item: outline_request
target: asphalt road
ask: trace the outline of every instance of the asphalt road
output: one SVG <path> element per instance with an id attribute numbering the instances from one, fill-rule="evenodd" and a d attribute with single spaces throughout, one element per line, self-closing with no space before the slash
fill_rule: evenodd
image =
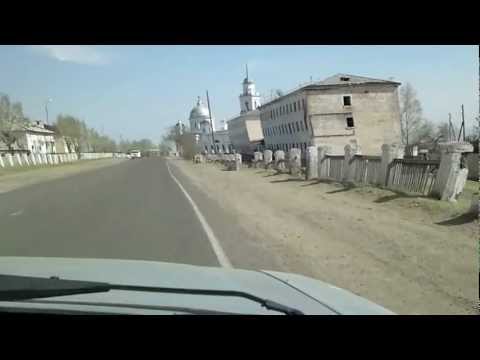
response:
<path id="1" fill-rule="evenodd" d="M 219 262 L 205 233 L 191 205 L 169 174 L 165 160 L 158 158 L 123 161 L 117 165 L 14 190 L 0 195 L 0 256 L 33 256 L 135 259 L 163 261 L 198 265 L 219 266 Z M 209 208 L 209 213 L 217 210 Z"/>

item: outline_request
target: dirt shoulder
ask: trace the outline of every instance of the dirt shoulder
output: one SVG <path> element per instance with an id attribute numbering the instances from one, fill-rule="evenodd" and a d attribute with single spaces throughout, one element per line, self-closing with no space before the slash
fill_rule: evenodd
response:
<path id="1" fill-rule="evenodd" d="M 63 177 L 70 176 L 81 172 L 93 170 L 113 165 L 125 160 L 119 159 L 102 159 L 98 160 L 80 160 L 75 162 L 56 165 L 46 165 L 31 167 L 0 168 L 0 193 L 4 193 L 10 191 L 26 186 Z"/>
<path id="2" fill-rule="evenodd" d="M 223 208 L 236 214 L 240 225 L 252 238 L 280 258 L 283 271 L 305 274 L 347 289 L 401 314 L 475 314 L 478 294 L 478 219 L 466 218 L 462 215 L 469 206 L 471 193 L 467 192 L 465 198 L 454 205 L 430 199 L 407 197 L 385 190 L 368 187 L 360 188 L 345 188 L 340 185 L 307 181 L 269 170 L 243 168 L 240 172 L 223 171 L 220 166 L 208 164 L 195 165 L 189 161 L 173 160 L 169 162 L 190 179 L 195 186 Z M 240 264 L 234 253 L 227 255 Z"/>

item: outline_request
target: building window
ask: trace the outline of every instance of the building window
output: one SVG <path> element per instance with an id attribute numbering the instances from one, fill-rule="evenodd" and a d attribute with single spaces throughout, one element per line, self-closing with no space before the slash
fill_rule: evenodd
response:
<path id="1" fill-rule="evenodd" d="M 296 123 L 296 127 L 298 133 L 300 130 L 300 129 L 298 121 Z"/>
<path id="2" fill-rule="evenodd" d="M 288 124 L 289 132 L 291 135 L 292 133 L 292 128 L 290 123 Z"/>
<path id="3" fill-rule="evenodd" d="M 304 121 L 305 129 L 308 130 L 308 125 L 306 116 L 304 116 Z"/>
<path id="4" fill-rule="evenodd" d="M 347 117 L 346 119 L 347 127 L 349 128 L 353 128 L 354 126 L 354 121 L 353 117 Z"/>
<path id="5" fill-rule="evenodd" d="M 305 101 L 306 100 L 302 99 L 302 108 L 305 112 Z"/>
<path id="6" fill-rule="evenodd" d="M 293 112 L 293 108 L 292 104 L 289 104 L 290 113 L 291 112 Z"/>
<path id="7" fill-rule="evenodd" d="M 304 130 L 304 126 L 302 122 L 300 122 L 300 128 L 303 133 Z"/>
<path id="8" fill-rule="evenodd" d="M 343 102 L 344 106 L 351 106 L 351 96 L 343 96 Z"/>
<path id="9" fill-rule="evenodd" d="M 301 109 L 300 104 L 300 100 L 298 100 L 297 103 L 297 107 L 300 112 Z"/>
<path id="10" fill-rule="evenodd" d="M 295 101 L 293 107 L 294 105 L 294 112 L 298 111 L 297 110 L 296 103 Z"/>

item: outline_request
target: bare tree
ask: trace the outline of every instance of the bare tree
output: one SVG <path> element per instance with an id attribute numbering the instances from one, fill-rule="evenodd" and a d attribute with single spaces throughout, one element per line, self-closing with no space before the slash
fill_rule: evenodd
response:
<path id="1" fill-rule="evenodd" d="M 407 83 L 400 88 L 400 100 L 401 122 L 401 130 L 402 142 L 407 145 L 419 141 L 419 137 L 425 136 L 425 133 L 430 132 L 434 129 L 423 117 L 421 104 L 417 97 L 416 91 L 410 83 Z"/>

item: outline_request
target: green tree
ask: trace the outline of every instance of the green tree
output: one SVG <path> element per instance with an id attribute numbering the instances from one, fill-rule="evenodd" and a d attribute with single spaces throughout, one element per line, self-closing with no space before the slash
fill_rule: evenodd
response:
<path id="1" fill-rule="evenodd" d="M 168 128 L 166 134 L 162 137 L 162 144 L 175 143 L 177 147 L 181 152 L 183 157 L 188 159 L 192 159 L 195 154 L 200 150 L 197 148 L 194 135 L 187 130 L 183 129 L 181 132 L 176 126 L 171 126 L 173 127 Z"/>
<path id="2" fill-rule="evenodd" d="M 21 130 L 27 124 L 28 120 L 24 115 L 23 112 L 22 104 L 19 102 L 12 103 L 8 95 L 2 94 L 0 97 L 0 139 L 8 148 L 12 152 L 14 145 L 18 139 L 18 136 L 16 130 Z"/>

